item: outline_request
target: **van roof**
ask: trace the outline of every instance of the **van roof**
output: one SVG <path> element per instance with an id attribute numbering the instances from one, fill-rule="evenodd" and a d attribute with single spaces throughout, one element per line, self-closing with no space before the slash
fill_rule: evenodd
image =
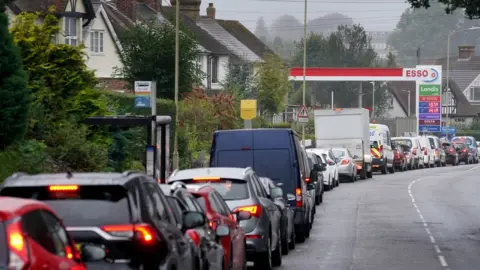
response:
<path id="1" fill-rule="evenodd" d="M 213 133 L 215 134 L 220 133 L 224 133 L 243 132 L 247 132 L 264 131 L 270 131 L 275 132 L 286 131 L 291 132 L 298 136 L 298 135 L 293 129 L 287 128 L 257 128 L 255 129 L 240 129 L 222 130 L 218 130 Z"/>

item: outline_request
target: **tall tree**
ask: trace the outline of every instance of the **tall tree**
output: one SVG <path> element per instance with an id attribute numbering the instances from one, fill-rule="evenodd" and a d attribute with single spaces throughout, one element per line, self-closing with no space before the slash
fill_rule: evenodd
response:
<path id="1" fill-rule="evenodd" d="M 386 66 L 392 68 L 396 68 L 397 66 L 396 59 L 395 55 L 391 52 L 389 52 L 387 56 L 387 61 Z"/>
<path id="2" fill-rule="evenodd" d="M 279 37 L 275 37 L 272 43 L 272 49 L 278 54 L 283 56 L 284 54 L 284 47 L 282 38 Z"/>
<path id="3" fill-rule="evenodd" d="M 480 3 L 478 0 L 469 1 L 463 0 L 406 0 L 413 8 L 429 8 L 437 2 L 441 3 L 445 5 L 444 12 L 450 14 L 459 9 L 464 9 L 463 12 L 468 19 L 480 18 L 480 11 L 479 7 Z"/>
<path id="4" fill-rule="evenodd" d="M 312 33 L 307 37 L 307 66 L 312 67 L 372 67 L 379 66 L 376 53 L 372 48 L 368 37 L 364 29 L 359 25 L 351 26 L 339 26 L 337 31 L 326 37 Z M 320 83 L 310 83 L 307 85 L 312 91 L 317 106 L 325 106 L 330 104 L 330 96 L 332 90 L 334 93 L 334 102 L 336 107 L 358 107 L 359 82 L 322 82 Z M 387 91 L 381 91 L 377 89 L 376 98 L 376 108 L 378 113 L 382 113 L 378 109 L 384 108 L 385 111 L 388 107 L 384 104 L 388 104 L 389 95 Z M 292 61 L 295 66 L 303 66 L 303 39 L 297 44 Z M 369 83 L 364 83 L 362 89 L 369 89 Z"/>
<path id="5" fill-rule="evenodd" d="M 263 43 L 267 44 L 270 38 L 270 34 L 267 26 L 265 22 L 263 17 L 261 17 L 257 20 L 256 27 L 254 33 Z"/>
<path id="6" fill-rule="evenodd" d="M 170 23 L 165 23 L 159 24 L 153 21 L 137 24 L 122 34 L 121 40 L 122 46 L 121 54 L 124 64 L 123 68 L 119 69 L 115 72 L 131 84 L 137 80 L 156 80 L 157 84 L 157 98 L 174 99 L 175 53 L 175 29 Z M 197 64 L 197 43 L 195 38 L 186 29 L 182 29 L 182 33 L 180 36 L 180 51 L 179 90 L 180 94 L 191 91 L 192 85 L 200 82 L 201 74 Z"/>
<path id="7" fill-rule="evenodd" d="M 403 13 L 395 29 L 388 38 L 388 44 L 394 48 L 398 54 L 398 60 L 405 66 L 413 66 L 417 64 L 417 50 L 420 49 L 420 55 L 422 59 L 437 58 L 446 54 L 447 46 L 447 37 L 451 31 L 470 27 L 478 23 L 476 21 L 464 20 L 463 15 L 460 11 L 453 12 L 447 15 L 444 11 L 445 5 L 433 1 L 431 7 L 427 9 L 406 9 Z M 455 53 L 457 45 L 476 41 L 470 37 L 479 35 L 472 35 L 472 32 L 466 31 L 460 32 L 451 37 L 451 53 Z"/>
<path id="8" fill-rule="evenodd" d="M 223 82 L 222 83 L 222 87 L 228 92 L 232 94 L 237 100 L 246 99 L 252 99 L 256 98 L 256 92 L 254 88 L 253 81 L 253 65 L 244 61 L 241 59 L 232 57 L 229 62 L 227 68 L 227 73 Z"/>
<path id="9" fill-rule="evenodd" d="M 331 13 L 324 16 L 320 17 L 319 17 L 308 22 L 308 31 L 310 32 L 319 33 L 323 33 L 323 34 L 330 30 L 336 30 L 338 26 L 343 25 L 353 25 L 353 19 L 343 14 L 339 13 Z"/>
<path id="10" fill-rule="evenodd" d="M 289 68 L 283 60 L 277 54 L 266 54 L 264 57 L 264 62 L 258 64 L 257 71 L 257 75 L 255 79 L 255 85 L 258 92 L 258 98 L 262 112 L 262 114 L 268 115 L 272 115 L 282 110 L 286 101 L 287 95 L 290 89 L 289 74 Z"/>
<path id="11" fill-rule="evenodd" d="M 23 69 L 23 64 L 19 48 L 14 44 L 12 36 L 9 31 L 8 26 L 8 17 L 0 6 L 0 148 L 2 149 L 8 146 L 14 142 L 23 139 L 27 129 L 27 119 L 29 111 L 30 94 L 27 85 L 27 76 Z"/>

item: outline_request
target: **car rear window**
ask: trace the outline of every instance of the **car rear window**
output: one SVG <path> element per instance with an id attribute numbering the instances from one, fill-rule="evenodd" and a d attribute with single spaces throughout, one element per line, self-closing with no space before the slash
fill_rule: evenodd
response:
<path id="1" fill-rule="evenodd" d="M 1 195 L 40 200 L 48 204 L 63 220 L 66 226 L 99 226 L 107 224 L 121 224 L 130 223 L 131 219 L 130 217 L 129 204 L 126 190 L 120 186 L 100 186 L 79 186 L 78 191 L 64 191 L 60 192 L 56 191 L 49 191 L 48 187 L 6 187 L 1 191 Z"/>
<path id="2" fill-rule="evenodd" d="M 181 181 L 189 185 L 203 185 L 207 184 L 219 192 L 222 197 L 226 200 L 236 200 L 247 199 L 249 196 L 247 186 L 247 182 L 243 181 L 230 179 L 210 180 L 204 179 L 206 180 L 196 180 L 190 179 Z"/>
<path id="3" fill-rule="evenodd" d="M 457 143 L 457 142 L 460 143 L 464 143 L 468 145 L 472 145 L 473 143 L 471 139 L 467 138 L 454 138 L 452 141 L 452 142 Z"/>
<path id="4" fill-rule="evenodd" d="M 336 158 L 341 158 L 345 156 L 346 156 L 346 151 L 340 150 L 332 150 L 333 153 Z"/>
<path id="5" fill-rule="evenodd" d="M 204 197 L 197 197 L 196 200 L 200 206 L 203 210 L 205 212 L 207 212 L 206 204 L 205 199 Z"/>
<path id="6" fill-rule="evenodd" d="M 468 146 L 464 143 L 456 143 L 455 141 L 454 146 L 461 149 L 463 148 L 465 148 Z"/>
<path id="7" fill-rule="evenodd" d="M 394 142 L 394 143 L 398 145 L 405 145 L 409 147 L 412 147 L 412 141 L 407 139 L 396 139 L 392 141 Z"/>
<path id="8" fill-rule="evenodd" d="M 0 222 L 0 269 L 5 269 L 1 267 L 4 266 L 7 262 L 7 246 L 6 235 L 5 226 L 3 222 Z"/>

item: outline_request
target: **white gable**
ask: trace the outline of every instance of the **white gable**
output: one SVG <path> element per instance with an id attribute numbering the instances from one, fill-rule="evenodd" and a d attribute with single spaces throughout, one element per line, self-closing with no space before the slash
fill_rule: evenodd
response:
<path id="1" fill-rule="evenodd" d="M 68 0 L 67 5 L 65 9 L 65 11 L 69 12 L 72 11 L 72 6 L 70 2 L 74 2 L 75 6 L 75 12 L 86 13 L 86 8 L 83 0 Z"/>

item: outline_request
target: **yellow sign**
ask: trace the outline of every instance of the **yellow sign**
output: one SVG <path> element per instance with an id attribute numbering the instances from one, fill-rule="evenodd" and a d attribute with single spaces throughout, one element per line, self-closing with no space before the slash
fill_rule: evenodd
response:
<path id="1" fill-rule="evenodd" d="M 241 111 L 240 115 L 242 119 L 247 120 L 251 120 L 255 118 L 257 113 L 257 101 L 255 100 L 241 100 Z"/>

